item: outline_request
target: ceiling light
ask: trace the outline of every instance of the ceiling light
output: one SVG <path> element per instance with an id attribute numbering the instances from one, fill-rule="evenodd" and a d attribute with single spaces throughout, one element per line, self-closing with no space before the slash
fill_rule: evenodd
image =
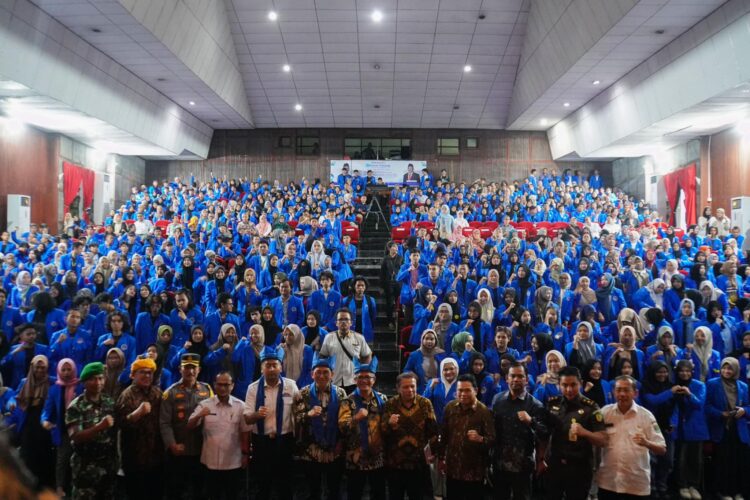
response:
<path id="1" fill-rule="evenodd" d="M 600 80 L 595 80 L 591 83 L 594 85 L 599 85 L 601 83 Z"/>
<path id="2" fill-rule="evenodd" d="M 371 15 L 372 21 L 378 23 L 382 21 L 383 17 L 383 13 L 379 10 L 374 10 Z"/>
<path id="3" fill-rule="evenodd" d="M 567 108 L 568 107 L 570 107 L 570 103 L 569 102 L 565 102 L 564 101 L 563 106 Z"/>
<path id="4" fill-rule="evenodd" d="M 93 33 L 97 33 L 97 34 L 102 32 L 103 31 L 99 28 L 98 28 L 94 27 L 96 28 L 91 28 L 91 30 Z"/>
<path id="5" fill-rule="evenodd" d="M 380 109 L 380 105 L 379 104 L 375 104 L 374 107 L 374 109 Z"/>
<path id="6" fill-rule="evenodd" d="M 295 110 L 297 111 L 301 111 L 302 109 L 302 105 L 300 104 L 296 104 L 295 106 Z"/>
<path id="7" fill-rule="evenodd" d="M 740 91 L 743 93 L 750 93 L 750 89 L 749 88 L 745 88 Z"/>
<path id="8" fill-rule="evenodd" d="M 277 13 L 274 11 L 270 11 L 268 14 L 268 19 L 272 21 L 276 21 L 278 17 Z"/>
<path id="9" fill-rule="evenodd" d="M 191 100 L 188 104 L 191 106 L 194 106 L 195 104 L 195 102 Z"/>
<path id="10" fill-rule="evenodd" d="M 373 67 L 373 69 L 378 70 L 382 69 L 380 68 L 382 67 L 378 64 L 374 64 Z"/>
<path id="11" fill-rule="evenodd" d="M 470 65 L 465 65 L 463 69 L 465 73 L 466 72 L 471 72 L 472 70 L 472 66 Z"/>
<path id="12" fill-rule="evenodd" d="M 161 77 L 160 77 L 156 79 L 158 80 L 156 81 L 160 82 L 164 82 L 168 79 Z"/>
<path id="13" fill-rule="evenodd" d="M 654 31 L 654 34 L 661 35 L 665 33 L 665 30 L 663 29 L 658 29 Z"/>
<path id="14" fill-rule="evenodd" d="M 286 64 L 282 66 L 282 68 L 284 72 L 290 72 L 291 68 L 290 65 Z"/>
<path id="15" fill-rule="evenodd" d="M 545 118 L 543 118 L 540 120 L 540 124 L 543 126 L 547 125 L 548 124 L 548 120 Z"/>
<path id="16" fill-rule="evenodd" d="M 457 104 L 456 103 L 453 107 L 454 110 L 459 110 L 460 108 L 461 107 Z"/>

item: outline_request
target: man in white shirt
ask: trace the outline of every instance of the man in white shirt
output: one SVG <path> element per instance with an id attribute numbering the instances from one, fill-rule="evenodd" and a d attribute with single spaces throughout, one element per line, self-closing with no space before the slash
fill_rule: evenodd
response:
<path id="1" fill-rule="evenodd" d="M 294 445 L 293 401 L 299 392 L 295 381 L 280 376 L 282 369 L 282 351 L 267 347 L 260 354 L 262 377 L 247 388 L 244 416 L 246 423 L 252 425 L 253 459 L 258 476 L 259 486 L 258 498 L 271 498 L 272 490 L 276 489 L 279 500 L 292 500 L 292 490 L 289 478 L 289 472 L 292 467 L 292 456 Z"/>
<path id="2" fill-rule="evenodd" d="M 208 494 L 210 498 L 219 500 L 236 498 L 242 483 L 242 469 L 246 467 L 249 447 L 249 436 L 250 426 L 243 417 L 245 406 L 243 401 L 231 395 L 234 386 L 232 375 L 224 370 L 216 376 L 214 386 L 215 396 L 200 402 L 192 413 L 187 425 L 187 429 L 193 429 L 202 423 L 203 442 L 200 460 L 207 470 L 206 484 L 209 489 Z"/>
<path id="3" fill-rule="evenodd" d="M 354 376 L 354 359 L 367 364 L 372 356 L 372 351 L 362 335 L 351 330 L 352 316 L 350 309 L 342 308 L 336 312 L 336 319 L 337 331 L 325 336 L 320 352 L 321 357 L 335 357 L 335 362 L 333 384 L 344 388 L 348 395 L 356 388 L 356 382 Z"/>
<path id="4" fill-rule="evenodd" d="M 136 236 L 142 237 L 148 235 L 152 231 L 154 227 L 150 220 L 146 219 L 143 212 L 138 212 L 136 220 L 134 224 L 135 232 Z"/>
<path id="5" fill-rule="evenodd" d="M 597 473 L 598 497 L 602 500 L 610 500 L 641 497 L 649 498 L 651 492 L 650 481 L 651 474 L 650 465 L 650 452 L 660 456 L 666 453 L 666 443 L 654 416 L 651 412 L 634 402 L 637 396 L 636 381 L 630 376 L 624 375 L 616 378 L 614 391 L 617 403 L 605 406 L 602 410 L 608 437 L 608 444 L 603 450 L 601 464 Z"/>

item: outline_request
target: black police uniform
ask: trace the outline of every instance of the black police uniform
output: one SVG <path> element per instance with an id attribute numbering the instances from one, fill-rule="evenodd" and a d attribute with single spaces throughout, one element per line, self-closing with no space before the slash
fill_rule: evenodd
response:
<path id="1" fill-rule="evenodd" d="M 557 500 L 565 496 L 566 500 L 587 500 L 593 476 L 593 445 L 586 439 L 579 436 L 574 442 L 570 438 L 570 429 L 574 420 L 588 431 L 594 432 L 605 431 L 605 425 L 602 413 L 595 402 L 579 394 L 577 398 L 569 400 L 562 396 L 557 396 L 549 399 L 547 405 L 551 435 L 551 441 L 547 459 L 548 469 L 545 479 L 546 499 Z"/>

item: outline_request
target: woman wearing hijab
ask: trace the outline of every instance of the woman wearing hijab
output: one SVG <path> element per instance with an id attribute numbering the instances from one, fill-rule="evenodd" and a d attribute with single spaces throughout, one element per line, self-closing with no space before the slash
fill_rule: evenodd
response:
<path id="1" fill-rule="evenodd" d="M 731 357 L 738 359 L 740 367 L 740 378 L 741 380 L 750 382 L 750 330 L 746 330 L 739 339 L 739 347 L 730 354 Z M 719 366 L 717 361 L 716 370 L 716 374 L 718 375 Z M 709 333 L 709 339 L 711 336 Z"/>
<path id="2" fill-rule="evenodd" d="M 214 380 L 216 376 L 223 371 L 227 371 L 232 374 L 233 380 L 237 378 L 233 361 L 233 355 L 238 342 L 238 338 L 235 325 L 229 323 L 225 323 L 221 326 L 219 335 L 215 343 L 209 347 L 209 353 L 202 360 L 202 364 L 207 372 L 208 380 Z"/>
<path id="3" fill-rule="evenodd" d="M 580 321 L 577 326 L 573 341 L 568 343 L 565 348 L 565 360 L 571 365 L 581 369 L 589 359 L 602 359 L 603 353 L 603 347 L 599 344 L 595 344 L 593 328 L 590 323 L 586 321 Z"/>
<path id="4" fill-rule="evenodd" d="M 720 274 L 716 279 L 717 287 L 724 292 L 730 304 L 736 304 L 737 299 L 742 296 L 743 282 L 742 278 L 738 275 L 738 265 L 736 261 L 728 260 L 721 265 Z"/>
<path id="5" fill-rule="evenodd" d="M 534 395 L 542 404 L 546 405 L 550 398 L 560 395 L 559 380 L 559 371 L 567 365 L 562 354 L 559 351 L 551 350 L 546 353 L 544 360 L 545 367 L 545 372 L 541 374 L 536 378 L 537 384 Z"/>
<path id="6" fill-rule="evenodd" d="M 417 290 L 415 296 L 413 314 L 414 320 L 409 341 L 409 345 L 418 346 L 422 334 L 428 325 L 430 318 L 434 317 L 435 309 L 435 303 L 438 298 L 429 287 L 423 286 Z"/>
<path id="7" fill-rule="evenodd" d="M 17 406 L 23 412 L 17 430 L 20 443 L 20 455 L 25 464 L 38 480 L 41 486 L 54 487 L 55 482 L 52 472 L 54 468 L 54 453 L 50 432 L 42 427 L 41 417 L 48 395 L 50 387 L 55 383 L 55 378 L 49 375 L 49 362 L 47 357 L 43 355 L 37 355 L 32 359 L 27 377 L 22 380 L 17 391 Z"/>
<path id="8" fill-rule="evenodd" d="M 313 309 L 307 312 L 306 317 L 306 326 L 301 329 L 304 339 L 305 344 L 310 346 L 315 351 L 319 351 L 325 336 L 328 332 L 320 326 L 321 318 L 319 312 Z"/>
<path id="9" fill-rule="evenodd" d="M 449 289 L 446 294 L 446 298 L 444 304 L 448 304 L 451 309 L 451 319 L 454 323 L 458 324 L 465 315 L 466 311 L 464 307 L 462 307 L 457 290 L 453 289 Z"/>
<path id="10" fill-rule="evenodd" d="M 630 269 L 623 275 L 624 292 L 626 299 L 633 309 L 639 309 L 635 304 L 633 300 L 633 295 L 640 290 L 648 285 L 652 280 L 652 276 L 650 272 L 645 266 L 643 259 L 638 256 L 633 256 L 630 262 L 631 262 Z"/>
<path id="11" fill-rule="evenodd" d="M 537 333 L 532 337 L 531 344 L 531 349 L 527 352 L 523 354 L 523 360 L 526 365 L 528 377 L 533 380 L 537 380 L 539 376 L 546 372 L 546 354 L 554 349 L 554 345 L 551 336 L 545 333 Z"/>
<path id="12" fill-rule="evenodd" d="M 579 311 L 586 306 L 590 306 L 596 310 L 597 298 L 595 290 L 591 288 L 590 278 L 587 276 L 582 276 L 578 281 L 578 283 L 574 291 L 574 312 Z"/>
<path id="13" fill-rule="evenodd" d="M 705 326 L 704 322 L 699 320 L 695 315 L 695 305 L 691 299 L 686 298 L 681 301 L 678 312 L 672 324 L 675 337 L 675 342 L 679 347 L 684 348 L 694 343 L 694 337 L 695 329 L 700 326 Z"/>
<path id="14" fill-rule="evenodd" d="M 440 238 L 444 240 L 449 240 L 452 238 L 455 224 L 454 218 L 450 214 L 448 205 L 443 205 L 440 210 L 440 214 L 436 217 L 435 226 L 438 229 Z"/>
<path id="15" fill-rule="evenodd" d="M 494 319 L 495 309 L 491 294 L 489 290 L 485 288 L 481 288 L 477 293 L 477 302 L 479 303 L 482 310 L 480 318 L 486 323 L 491 325 Z"/>
<path id="16" fill-rule="evenodd" d="M 451 351 L 450 356 L 458 362 L 460 373 L 466 373 L 468 370 L 468 364 L 469 358 L 472 353 L 477 352 L 475 348 L 475 339 L 469 332 L 463 331 L 455 335 L 454 336 L 451 342 Z"/>
<path id="17" fill-rule="evenodd" d="M 175 381 L 172 371 L 165 366 L 166 362 L 161 350 L 156 343 L 152 343 L 147 346 L 145 351 L 141 357 L 150 358 L 156 365 L 156 369 L 153 374 L 152 382 L 153 386 L 157 387 L 164 391 Z"/>
<path id="18" fill-rule="evenodd" d="M 418 378 L 417 390 L 419 394 L 423 393 L 429 381 L 438 377 L 438 368 L 442 361 L 447 355 L 438 342 L 438 337 L 435 331 L 428 328 L 422 333 L 419 349 L 409 354 L 407 362 L 403 371 L 410 371 L 416 374 Z"/>
<path id="19" fill-rule="evenodd" d="M 620 330 L 619 341 L 620 342 L 608 345 L 603 358 L 604 376 L 607 380 L 613 380 L 618 376 L 622 374 L 617 371 L 618 362 L 624 359 L 630 360 L 633 370 L 632 376 L 639 381 L 641 374 L 641 369 L 644 365 L 645 359 L 645 355 L 642 350 L 638 349 L 636 345 L 636 333 L 633 327 L 626 325 Z"/>
<path id="20" fill-rule="evenodd" d="M 609 273 L 604 273 L 599 279 L 598 285 L 595 291 L 596 299 L 596 307 L 598 312 L 597 319 L 603 324 L 608 324 L 615 320 L 623 308 L 627 305 L 623 294 L 621 290 L 615 287 L 615 278 Z"/>
<path id="21" fill-rule="evenodd" d="M 533 308 L 536 290 L 536 286 L 532 280 L 531 272 L 526 264 L 521 264 L 518 268 L 515 275 L 515 279 L 512 279 L 510 286 L 516 290 L 516 296 L 519 304 L 530 310 Z"/>
<path id="22" fill-rule="evenodd" d="M 709 329 L 712 331 L 714 345 L 721 355 L 726 356 L 740 346 L 737 346 L 736 324 L 733 318 L 724 314 L 721 304 L 717 301 L 713 301 L 708 304 L 707 311 L 707 321 Z"/>
<path id="23" fill-rule="evenodd" d="M 532 317 L 532 322 L 536 325 L 542 323 L 544 323 L 547 310 L 550 307 L 554 307 L 555 305 L 553 301 L 553 289 L 548 286 L 540 286 L 536 291 L 534 301 L 534 305 Z"/>
<path id="24" fill-rule="evenodd" d="M 282 333 L 283 341 L 278 347 L 284 351 L 284 355 L 282 364 L 284 376 L 295 381 L 298 387 L 303 387 L 309 385 L 312 381 L 311 370 L 312 372 L 313 349 L 305 343 L 305 339 L 299 326 L 295 324 L 289 324 Z"/>
<path id="25" fill-rule="evenodd" d="M 129 374 L 126 370 L 126 358 L 123 352 L 120 348 L 114 347 L 108 350 L 105 359 L 105 366 L 104 373 L 105 379 L 104 386 L 102 393 L 107 395 L 116 401 L 125 387 Z"/>
<path id="26" fill-rule="evenodd" d="M 702 498 L 699 492 L 703 476 L 703 442 L 709 440 L 708 430 L 704 413 L 704 408 L 706 396 L 706 388 L 704 383 L 693 378 L 693 363 L 688 360 L 681 360 L 677 363 L 675 380 L 676 384 L 673 395 L 675 403 L 675 413 L 672 420 L 677 422 L 673 434 L 675 445 L 677 467 L 676 482 L 682 499 Z"/>
<path id="27" fill-rule="evenodd" d="M 624 326 L 630 326 L 635 330 L 636 342 L 640 342 L 644 339 L 645 335 L 642 322 L 636 311 L 629 308 L 623 308 L 618 315 L 616 320 L 608 325 L 606 335 L 610 340 L 619 339 L 619 333 Z"/>
<path id="28" fill-rule="evenodd" d="M 261 322 L 260 324 L 263 328 L 265 345 L 268 346 L 273 347 L 277 345 L 276 339 L 277 340 L 282 331 L 281 327 L 276 322 L 273 308 L 266 306 L 261 310 Z"/>
<path id="29" fill-rule="evenodd" d="M 456 382 L 459 372 L 458 362 L 450 357 L 446 357 L 440 363 L 439 372 L 439 378 L 434 378 L 429 384 L 423 394 L 423 396 L 431 401 L 438 425 L 442 425 L 444 411 L 447 404 L 456 399 Z M 433 490 L 433 495 L 436 497 L 445 495 L 446 490 L 446 476 L 438 470 L 437 464 L 433 463 L 430 468 Z"/>
<path id="30" fill-rule="evenodd" d="M 714 467 L 714 487 L 721 498 L 740 498 L 750 490 L 750 476 L 745 469 L 749 459 L 750 431 L 748 427 L 748 413 L 750 409 L 750 401 L 747 384 L 739 379 L 739 363 L 736 358 L 726 357 L 721 361 L 720 376 L 706 382 L 706 395 L 705 412 L 710 438 L 715 447 L 713 457 Z"/>
<path id="31" fill-rule="evenodd" d="M 680 316 L 680 311 L 682 300 L 686 298 L 685 291 L 685 278 L 680 274 L 678 273 L 671 276 L 670 281 L 671 287 L 664 292 L 663 297 L 664 313 L 668 321 L 672 321 Z"/>
<path id="32" fill-rule="evenodd" d="M 47 398 L 41 415 L 42 427 L 51 433 L 52 443 L 56 449 L 56 465 L 55 470 L 57 490 L 59 494 L 69 490 L 69 482 L 70 460 L 72 449 L 65 423 L 65 411 L 73 399 L 82 393 L 82 388 L 78 378 L 78 371 L 74 361 L 69 358 L 62 358 L 57 365 L 57 378 L 54 385 L 50 386 Z"/>
<path id="33" fill-rule="evenodd" d="M 691 360 L 693 368 L 693 378 L 698 381 L 705 382 L 720 375 L 720 356 L 719 352 L 713 349 L 713 339 L 712 334 L 708 327 L 704 326 L 700 326 L 695 329 L 694 336 L 694 341 L 691 346 L 687 346 L 684 350 L 684 357 Z M 750 345 L 748 348 L 748 357 L 750 357 Z"/>
<path id="34" fill-rule="evenodd" d="M 722 291 L 714 286 L 713 282 L 706 280 L 700 283 L 700 291 L 703 299 L 701 305 L 707 310 L 710 303 L 715 301 L 720 304 L 724 315 L 727 315 L 729 310 L 729 303 L 726 294 Z"/>
<path id="35" fill-rule="evenodd" d="M 581 372 L 582 376 L 582 394 L 595 402 L 601 408 L 614 402 L 614 397 L 612 391 L 612 386 L 609 381 L 603 378 L 603 366 L 601 361 L 596 359 L 590 359 L 585 365 Z"/>
<path id="36" fill-rule="evenodd" d="M 662 499 L 670 499 L 668 491 L 668 478 L 672 468 L 674 456 L 674 443 L 672 438 L 673 424 L 672 418 L 675 407 L 675 395 L 678 391 L 671 379 L 671 366 L 660 360 L 655 360 L 648 365 L 647 373 L 640 392 L 640 397 L 644 407 L 651 411 L 655 418 L 666 443 L 667 451 L 665 455 L 652 457 L 652 489 Z"/>
<path id="37" fill-rule="evenodd" d="M 429 323 L 428 328 L 435 332 L 437 339 L 437 346 L 442 348 L 446 351 L 450 351 L 451 339 L 458 331 L 458 325 L 452 321 L 452 309 L 450 304 L 442 303 L 438 308 L 435 316 L 432 322 Z"/>
<path id="38" fill-rule="evenodd" d="M 684 359 L 683 349 L 674 344 L 674 333 L 671 326 L 660 326 L 657 332 L 657 337 L 656 344 L 648 347 L 646 351 L 647 359 L 647 364 L 657 361 L 663 361 L 669 366 L 671 370 L 679 359 Z"/>
<path id="39" fill-rule="evenodd" d="M 494 379 L 487 370 L 487 363 L 483 354 L 479 352 L 472 352 L 468 360 L 468 373 L 474 378 L 477 389 L 477 399 L 482 402 L 485 406 L 490 407 L 496 391 L 496 385 Z"/>
<path id="40" fill-rule="evenodd" d="M 22 308 L 26 310 L 31 307 L 31 299 L 34 294 L 39 291 L 38 287 L 32 284 L 32 275 L 27 271 L 23 270 L 23 271 L 18 272 L 15 282 L 15 286 L 12 287 L 11 292 L 7 300 L 9 305 L 16 308 Z"/>
<path id="41" fill-rule="evenodd" d="M 235 389 L 233 393 L 245 397 L 247 389 L 251 383 L 260 378 L 261 374 L 260 354 L 266 346 L 265 341 L 265 332 L 262 325 L 256 324 L 250 327 L 248 336 L 241 339 L 238 343 L 233 352 L 232 361 L 237 364 L 237 376 L 235 384 Z"/>
<path id="42" fill-rule="evenodd" d="M 646 287 L 639 290 L 633 295 L 632 300 L 635 309 L 639 310 L 643 308 L 656 307 L 663 310 L 663 294 L 666 289 L 666 284 L 662 279 L 658 278 L 650 282 Z"/>
<path id="43" fill-rule="evenodd" d="M 491 325 L 482 320 L 482 308 L 478 301 L 472 301 L 467 308 L 467 319 L 463 321 L 459 324 L 458 330 L 462 332 L 467 331 L 472 335 L 475 343 L 479 350 L 490 346 L 493 338 Z"/>

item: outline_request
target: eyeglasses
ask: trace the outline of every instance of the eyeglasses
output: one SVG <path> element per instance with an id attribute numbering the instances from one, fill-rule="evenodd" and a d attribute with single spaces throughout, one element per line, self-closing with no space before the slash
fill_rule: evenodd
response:
<path id="1" fill-rule="evenodd" d="M 335 321 L 339 322 L 343 322 L 346 323 L 351 322 L 351 319 L 345 318 L 339 318 Z"/>

